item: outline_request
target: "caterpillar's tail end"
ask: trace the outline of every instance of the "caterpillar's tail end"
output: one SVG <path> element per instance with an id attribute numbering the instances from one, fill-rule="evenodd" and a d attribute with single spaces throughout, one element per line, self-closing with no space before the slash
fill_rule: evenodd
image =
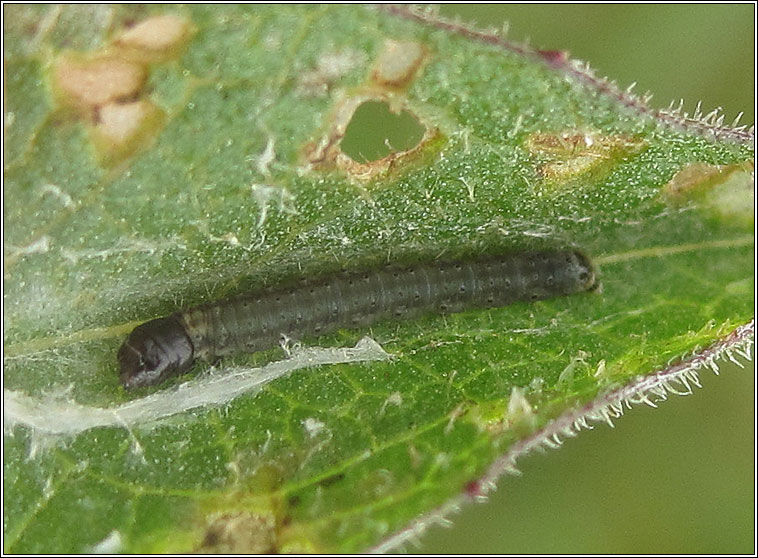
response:
<path id="1" fill-rule="evenodd" d="M 599 289 L 600 285 L 596 278 L 596 274 L 593 264 L 587 256 L 578 250 L 574 250 L 573 254 L 577 268 L 577 274 L 580 286 L 580 291 L 594 291 Z"/>
<path id="2" fill-rule="evenodd" d="M 194 358 L 194 348 L 184 328 L 174 316 L 152 320 L 140 325 L 133 330 L 119 349 L 117 357 L 120 365 L 120 380 L 125 389 L 129 390 L 140 387 L 158 384 L 171 377 L 185 373 L 192 365 Z"/>

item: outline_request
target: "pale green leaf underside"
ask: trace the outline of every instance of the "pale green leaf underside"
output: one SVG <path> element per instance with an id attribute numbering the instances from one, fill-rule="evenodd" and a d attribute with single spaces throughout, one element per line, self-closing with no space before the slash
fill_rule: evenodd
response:
<path id="1" fill-rule="evenodd" d="M 753 317 L 753 224 L 689 204 L 669 206 L 660 189 L 689 162 L 729 165 L 751 159 L 751 149 L 662 128 L 573 83 L 541 63 L 359 7 L 237 6 L 150 8 L 185 15 L 195 30 L 180 58 L 153 66 L 147 87 L 149 98 L 167 113 L 165 126 L 150 147 L 115 168 L 100 167 L 83 124 L 57 110 L 50 92 L 49 66 L 61 49 L 98 49 L 123 22 L 148 16 L 142 7 L 85 8 L 97 13 L 72 15 L 64 7 L 45 31 L 22 23 L 46 17 L 46 7 L 6 7 L 15 22 L 6 28 L 7 110 L 15 115 L 6 136 L 5 201 L 5 388 L 32 396 L 107 408 L 131 399 L 118 385 L 115 353 L 125 333 L 138 322 L 251 287 L 338 268 L 501 248 L 570 245 L 579 247 L 598 263 L 602 291 L 531 304 L 375 326 L 369 331 L 348 331 L 307 342 L 312 345 L 350 347 L 368 333 L 393 359 L 302 369 L 218 408 L 199 408 L 148 428 L 97 427 L 72 437 L 41 440 L 22 425 L 5 434 L 5 551 L 28 553 L 85 551 L 116 533 L 121 552 L 191 551 L 208 542 L 207 526 L 219 517 L 264 518 L 272 551 L 363 551 L 460 493 L 515 441 L 599 393 L 713 342 Z M 321 138 L 338 95 L 356 94 L 387 39 L 418 41 L 428 50 L 427 61 L 403 97 L 406 107 L 441 132 L 424 162 L 381 179 L 357 184 L 342 172 L 307 169 L 301 156 L 306 143 Z M 565 131 L 644 138 L 644 149 L 610 161 L 604 170 L 581 175 L 565 187 L 545 187 L 538 160 L 524 145 L 533 134 Z M 304 90 L 302 77 L 334 53 L 352 63 L 322 95 Z M 533 424 L 503 422 L 514 386 L 522 390 L 535 413 Z M 260 365 L 283 358 L 280 351 L 225 360 L 220 366 Z M 258 163 L 272 139 L 275 158 L 264 171 Z"/>

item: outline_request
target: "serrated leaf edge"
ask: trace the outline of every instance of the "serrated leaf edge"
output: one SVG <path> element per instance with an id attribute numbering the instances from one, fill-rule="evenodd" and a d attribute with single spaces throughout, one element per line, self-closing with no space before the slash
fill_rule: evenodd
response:
<path id="1" fill-rule="evenodd" d="M 743 364 L 736 356 L 752 362 L 751 349 L 754 343 L 755 320 L 753 319 L 704 350 L 696 353 L 676 364 L 652 373 L 641 376 L 627 384 L 607 391 L 580 408 L 564 413 L 533 434 L 515 443 L 491 465 L 482 477 L 467 483 L 465 491 L 431 512 L 417 519 L 373 548 L 368 552 L 379 553 L 392 552 L 406 544 L 414 541 L 432 525 L 450 525 L 449 515 L 459 511 L 465 503 L 486 501 L 488 493 L 495 489 L 497 481 L 505 474 L 520 475 L 516 465 L 516 460 L 535 450 L 554 449 L 560 447 L 565 438 L 576 437 L 582 429 L 593 429 L 592 423 L 603 422 L 614 428 L 613 420 L 622 417 L 625 410 L 640 404 L 656 407 L 656 403 L 667 400 L 669 394 L 685 396 L 693 393 L 693 386 L 702 387 L 698 376 L 701 370 L 708 369 L 719 375 L 719 360 L 725 358 L 743 368 Z"/>
<path id="2" fill-rule="evenodd" d="M 436 6 L 393 5 L 387 4 L 377 8 L 385 13 L 462 36 L 475 41 L 498 47 L 545 64 L 550 68 L 568 76 L 574 81 L 600 94 L 611 98 L 624 107 L 632 110 L 641 116 L 653 119 L 659 124 L 669 128 L 694 133 L 712 140 L 725 140 L 754 146 L 754 126 L 739 125 L 742 113 L 737 116 L 731 126 L 724 123 L 725 118 L 720 107 L 704 114 L 700 102 L 692 114 L 682 111 L 683 101 L 672 102 L 667 109 L 654 109 L 649 104 L 653 94 L 648 93 L 637 95 L 632 93 L 635 83 L 623 89 L 614 81 L 597 76 L 586 62 L 569 58 L 568 53 L 561 51 L 544 51 L 533 48 L 527 43 L 508 40 L 505 36 L 507 27 L 500 31 L 494 29 L 485 31 L 458 19 L 449 19 L 441 17 Z"/>

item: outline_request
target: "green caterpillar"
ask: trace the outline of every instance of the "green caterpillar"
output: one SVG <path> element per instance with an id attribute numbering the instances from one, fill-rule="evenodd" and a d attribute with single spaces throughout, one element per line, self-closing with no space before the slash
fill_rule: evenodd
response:
<path id="1" fill-rule="evenodd" d="M 198 358 L 209 360 L 240 352 L 253 352 L 276 347 L 283 335 L 292 338 L 312 337 L 339 329 L 364 327 L 385 319 L 406 318 L 428 313 L 453 313 L 475 308 L 498 307 L 521 301 L 532 301 L 587 291 L 595 288 L 595 274 L 590 260 L 577 250 L 523 252 L 466 260 L 428 263 L 400 268 L 391 266 L 367 273 L 344 273 L 306 282 L 293 287 L 269 290 L 202 305 L 142 324 L 133 330 L 119 350 L 120 380 L 126 389 L 158 384 L 171 377 L 186 373 Z"/>

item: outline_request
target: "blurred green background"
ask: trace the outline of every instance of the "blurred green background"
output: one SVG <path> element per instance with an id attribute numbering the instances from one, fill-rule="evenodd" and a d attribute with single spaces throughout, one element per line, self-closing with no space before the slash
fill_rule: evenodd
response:
<path id="1" fill-rule="evenodd" d="M 410 551 L 422 553 L 754 553 L 755 495 L 755 433 L 754 366 L 750 362 L 744 371 L 731 364 L 723 364 L 720 378 L 707 371 L 700 375 L 705 388 L 688 397 L 672 397 L 657 409 L 637 408 L 618 421 L 614 430 L 603 424 L 568 442 L 558 451 L 532 455 L 520 460 L 523 477 L 505 477 L 487 504 L 466 506 L 453 520 L 453 528 L 432 527 Z M 572 57 L 588 61 L 599 75 L 610 77 L 624 87 L 636 80 L 636 92 L 652 91 L 654 107 L 667 107 L 670 100 L 683 98 L 689 112 L 702 100 L 705 112 L 722 106 L 729 122 L 743 110 L 742 123 L 754 123 L 754 5 L 444 5 L 440 12 L 446 16 L 458 15 L 483 27 L 509 22 L 511 40 L 527 40 L 537 48 L 569 50 Z"/>

